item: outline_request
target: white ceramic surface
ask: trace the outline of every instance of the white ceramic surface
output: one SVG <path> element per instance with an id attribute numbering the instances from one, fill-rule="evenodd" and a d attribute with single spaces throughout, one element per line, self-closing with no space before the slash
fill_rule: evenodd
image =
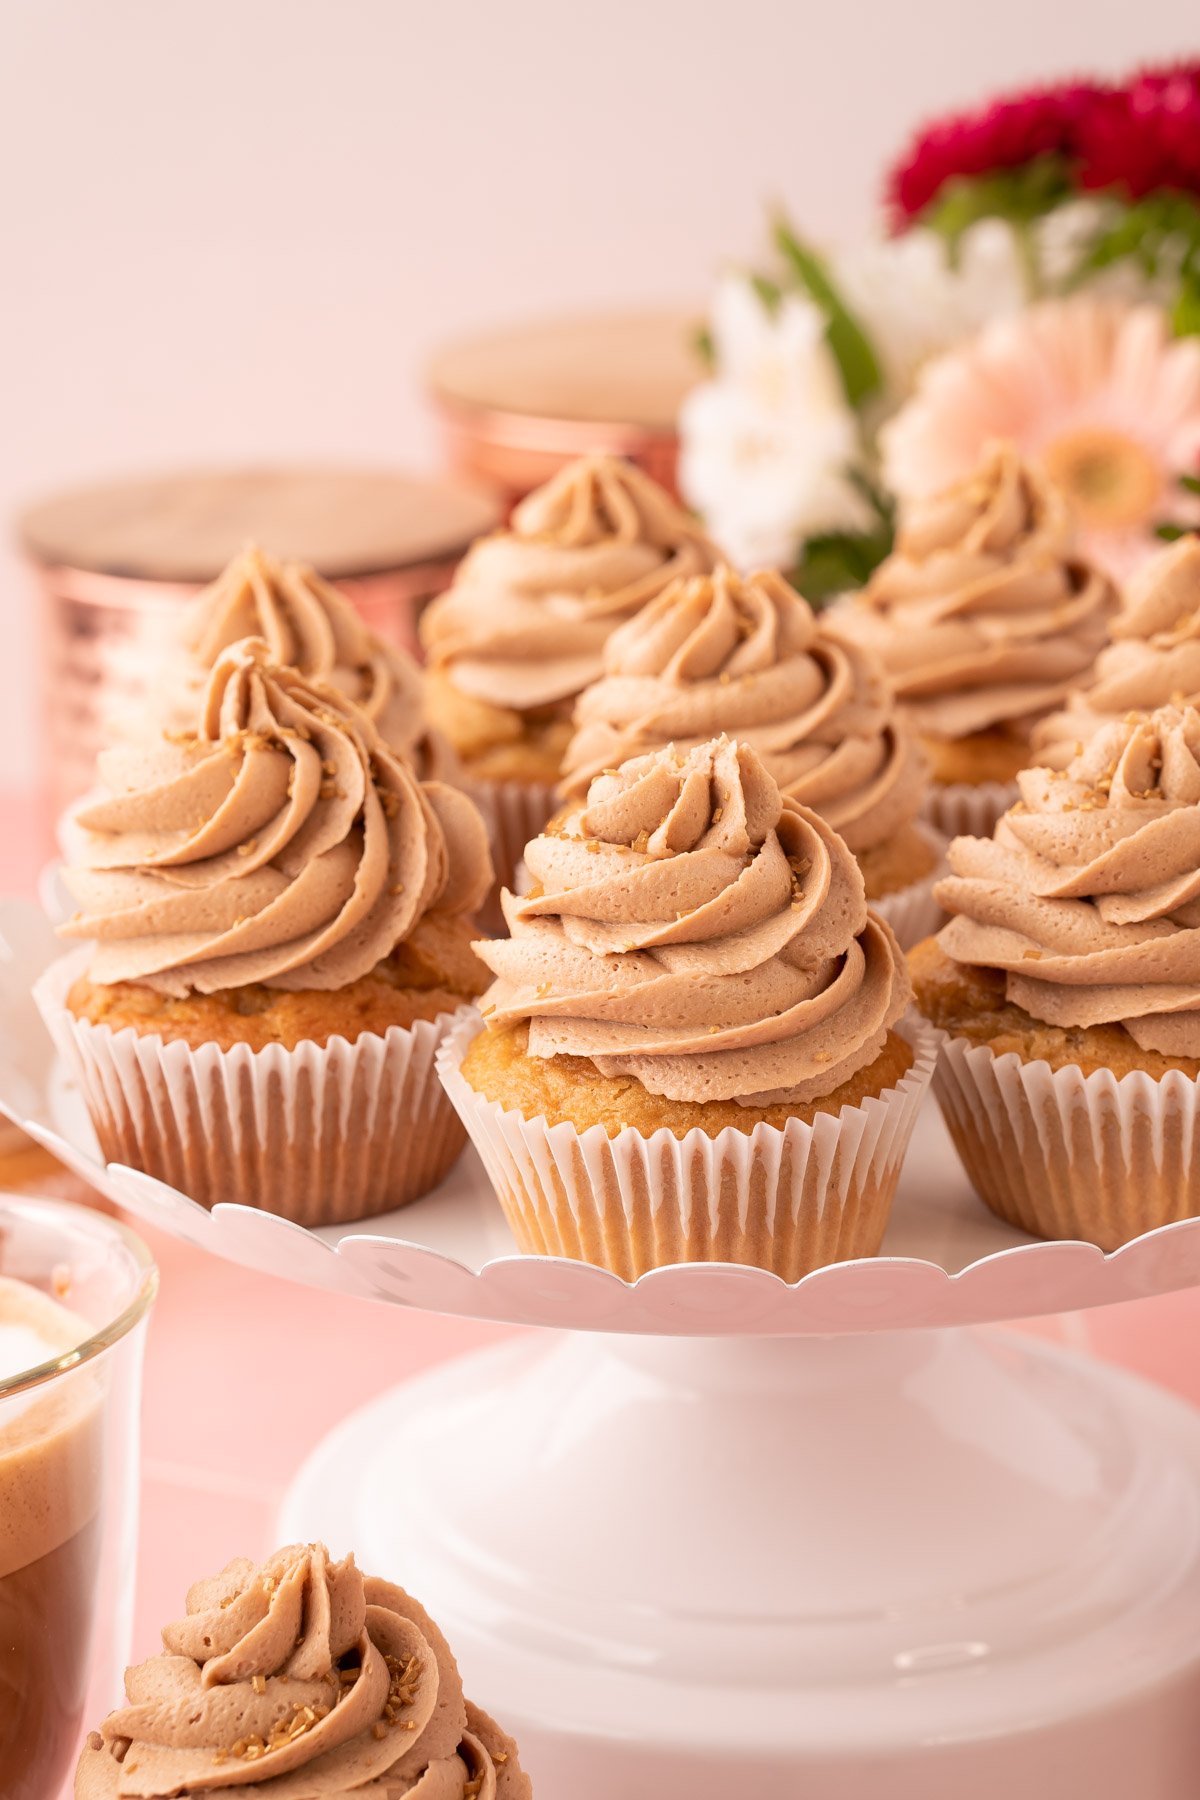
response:
<path id="1" fill-rule="evenodd" d="M 1200 1220 L 1167 1226 L 1108 1256 L 1084 1243 L 1039 1243 L 997 1220 L 973 1195 L 931 1102 L 925 1104 L 903 1172 L 883 1256 L 818 1270 L 794 1287 L 763 1271 L 733 1265 L 689 1264 L 653 1271 L 632 1285 L 584 1263 L 519 1255 L 475 1153 L 468 1148 L 439 1190 L 407 1208 L 361 1224 L 312 1232 L 251 1208 L 223 1204 L 208 1212 L 174 1189 L 132 1170 L 103 1165 L 82 1103 L 58 1065 L 27 992 L 60 945 L 34 907 L 0 901 L 0 1110 L 129 1211 L 229 1260 L 311 1285 L 371 1296 L 424 1310 L 517 1323 L 639 1334 L 702 1335 L 801 1335 L 954 1326 L 1086 1308 L 1200 1285 Z"/>
<path id="2" fill-rule="evenodd" d="M 968 1800 L 1194 1800 L 1200 1751 L 1200 1416 L 1145 1383 L 1012 1335 L 968 1331 L 748 1343 L 535 1336 L 464 1360 L 385 1396 L 345 1422 L 309 1457 L 282 1510 L 280 1542 L 317 1537 L 412 1586 L 447 1631 L 469 1684 L 516 1735 L 539 1794 L 571 1800 Z"/>

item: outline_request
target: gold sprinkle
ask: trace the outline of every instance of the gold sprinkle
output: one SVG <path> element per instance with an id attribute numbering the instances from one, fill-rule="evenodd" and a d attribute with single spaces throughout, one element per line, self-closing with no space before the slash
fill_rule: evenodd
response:
<path id="1" fill-rule="evenodd" d="M 257 848 L 257 839 L 251 839 L 237 846 L 237 854 L 240 856 L 247 856 L 252 854 Z"/>
<path id="2" fill-rule="evenodd" d="M 405 889 L 403 883 L 398 882 L 390 885 L 389 892 L 392 897 L 397 897 L 404 893 Z"/>
<path id="3" fill-rule="evenodd" d="M 1026 960 L 1040 960 L 1043 954 L 1040 950 L 1034 949 L 1028 949 L 1023 952 L 1023 958 Z"/>
<path id="4" fill-rule="evenodd" d="M 265 1678 L 261 1673 L 257 1673 L 252 1676 L 251 1683 L 254 1692 L 258 1695 L 262 1695 L 266 1693 L 266 1683 Z"/>

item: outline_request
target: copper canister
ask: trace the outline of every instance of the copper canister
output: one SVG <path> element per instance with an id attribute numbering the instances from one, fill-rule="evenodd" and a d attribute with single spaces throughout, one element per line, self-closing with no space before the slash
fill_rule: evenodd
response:
<path id="1" fill-rule="evenodd" d="M 177 641 L 181 610 L 247 542 L 256 542 L 273 555 L 308 562 L 345 590 L 378 634 L 416 650 L 416 620 L 423 602 L 446 586 L 470 541 L 498 524 L 503 512 L 495 496 L 478 487 L 381 470 L 263 469 L 190 473 L 110 484 L 58 495 L 28 509 L 19 521 L 20 536 L 38 584 L 42 630 L 42 707 L 48 799 L 56 812 L 92 784 L 96 753 L 136 719 L 169 645 Z"/>
<path id="2" fill-rule="evenodd" d="M 437 355 L 428 369 L 428 388 L 451 465 L 460 475 L 490 483 L 514 502 L 580 454 L 603 451 L 628 457 L 674 493 L 678 458 L 677 417 L 684 396 L 704 375 L 697 348 L 699 310 L 677 309 L 543 321 L 449 344 Z"/>

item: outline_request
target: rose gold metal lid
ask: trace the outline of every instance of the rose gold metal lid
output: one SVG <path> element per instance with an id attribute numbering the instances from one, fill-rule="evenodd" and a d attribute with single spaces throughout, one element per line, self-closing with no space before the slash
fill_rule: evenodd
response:
<path id="1" fill-rule="evenodd" d="M 479 488 L 390 471 L 342 468 L 260 468 L 195 472 L 107 483 L 59 494 L 27 509 L 17 521 L 25 551 L 39 564 L 157 583 L 203 584 L 211 580 L 248 541 L 258 541 L 272 555 L 310 563 L 330 580 L 372 576 L 425 564 L 457 560 L 471 540 L 496 526 L 500 514 L 494 497 Z"/>
<path id="2" fill-rule="evenodd" d="M 427 372 L 427 383 L 453 466 L 462 474 L 498 485 L 512 498 L 527 492 L 576 456 L 598 449 L 627 456 L 673 489 L 678 451 L 676 420 L 684 396 L 704 374 L 695 346 L 700 312 L 676 309 L 540 321 L 448 345 L 435 357 Z"/>

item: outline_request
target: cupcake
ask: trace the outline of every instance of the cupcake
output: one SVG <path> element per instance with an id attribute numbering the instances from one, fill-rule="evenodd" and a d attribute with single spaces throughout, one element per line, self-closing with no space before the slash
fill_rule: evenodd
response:
<path id="1" fill-rule="evenodd" d="M 1132 711 L 1147 712 L 1167 704 L 1200 704 L 1200 539 L 1188 535 L 1148 560 L 1130 583 L 1122 609 L 1110 628 L 1113 642 L 1098 655 L 1091 681 L 1069 695 L 1066 706 L 1040 723 L 1032 734 L 1036 761 L 1062 768 L 1098 730 L 1123 718 Z"/>
<path id="2" fill-rule="evenodd" d="M 1054 489 L 1005 446 L 989 448 L 973 476 L 933 498 L 913 500 L 902 514 L 895 550 L 856 599 L 838 610 L 846 631 L 878 651 L 900 700 L 909 709 L 932 760 L 933 787 L 927 815 L 939 830 L 987 832 L 1015 796 L 1011 783 L 1030 758 L 1030 735 L 1037 720 L 1061 705 L 1069 690 L 1088 679 L 1118 606 L 1112 582 L 1074 555 L 1065 505 Z"/>
<path id="3" fill-rule="evenodd" d="M 405 761 L 389 752 L 365 715 L 333 689 L 273 663 L 263 642 L 251 639 L 222 653 L 208 683 L 195 732 L 106 753 L 99 768 L 106 796 L 87 807 L 77 821 L 87 854 L 64 875 L 78 909 L 61 934 L 92 943 L 47 970 L 36 995 L 54 1038 L 80 1080 L 105 1157 L 158 1176 L 205 1205 L 231 1199 L 313 1225 L 363 1217 L 403 1204 L 439 1181 L 461 1147 L 461 1131 L 433 1076 L 433 1056 L 452 1012 L 479 992 L 486 978 L 472 950 L 473 912 L 491 884 L 485 829 L 471 801 L 451 787 L 419 782 Z"/>
<path id="4" fill-rule="evenodd" d="M 422 776 L 454 774 L 449 746 L 430 730 L 426 719 L 422 672 L 407 652 L 370 632 L 349 600 L 308 566 L 296 562 L 280 563 L 252 546 L 231 561 L 219 578 L 200 594 L 191 607 L 185 633 L 191 660 L 169 725 L 191 724 L 210 671 L 224 652 L 245 639 L 264 640 L 272 661 L 332 687 L 365 712 L 388 747 L 411 761 Z"/>
<path id="5" fill-rule="evenodd" d="M 550 817 L 575 698 L 600 673 L 603 648 L 612 630 L 678 577 L 712 568 L 717 556 L 696 523 L 645 474 L 618 458 L 597 455 L 574 462 L 517 506 L 508 528 L 479 540 L 463 562 L 452 588 L 425 610 L 420 633 L 429 661 L 428 702 L 431 718 L 459 755 L 471 788 L 493 823 L 497 874 L 508 880 L 526 842 Z"/>
<path id="6" fill-rule="evenodd" d="M 533 1792 L 513 1742 L 489 1716 L 464 1698 L 458 1667 L 446 1639 L 422 1607 L 397 1585 L 360 1573 L 352 1557 L 336 1563 L 322 1544 L 284 1548 L 260 1565 L 241 1559 L 189 1589 L 185 1617 L 162 1630 L 163 1653 L 125 1672 L 126 1702 L 89 1735 L 77 1769 L 75 1800 L 171 1800 L 217 1793 L 285 1800 L 335 1800 L 338 1795 L 429 1796 L 431 1800 L 529 1800 Z"/>
<path id="7" fill-rule="evenodd" d="M 932 1038 L 919 1027 L 897 1030 L 910 1000 L 905 962 L 890 928 L 867 910 L 861 871 L 843 842 L 819 815 L 783 796 L 752 748 L 723 738 L 685 752 L 670 750 L 634 759 L 593 782 L 585 803 L 526 849 L 534 890 L 523 900 L 504 895 L 511 936 L 477 946 L 496 977 L 483 1002 L 486 1029 L 462 1019 L 438 1057 L 442 1077 L 477 1146 L 522 1250 L 596 1262 L 628 1280 L 657 1265 L 694 1260 L 757 1264 L 793 1282 L 822 1263 L 874 1254 L 882 1240 L 905 1148 L 932 1065 Z"/>
<path id="8" fill-rule="evenodd" d="M 714 573 L 680 579 L 612 634 L 605 649 L 603 675 L 579 697 L 575 733 L 564 759 L 563 791 L 571 801 L 583 802 L 592 780 L 607 769 L 666 747 L 688 751 L 723 731 L 752 747 L 783 794 L 821 813 L 859 860 L 868 900 L 892 923 L 903 946 L 929 933 L 940 919 L 931 889 L 944 846 L 928 828 L 916 822 L 927 786 L 925 757 L 907 721 L 897 710 L 881 665 L 871 652 L 822 621 L 778 573 L 763 572 L 742 578 L 722 564 Z"/>
<path id="9" fill-rule="evenodd" d="M 949 851 L 952 873 L 936 890 L 952 920 L 910 957 L 918 1005 L 950 1037 L 935 1077 L 935 1089 L 960 1156 L 981 1198 L 1008 1222 L 1044 1237 L 1088 1240 L 1107 1251 L 1156 1226 L 1200 1214 L 1200 1168 L 1193 1149 L 1200 1113 L 1200 712 L 1165 708 L 1102 728 L 1063 773 L 1036 768 L 1019 775 L 1020 799 L 1002 818 L 992 839 L 958 838 Z"/>

